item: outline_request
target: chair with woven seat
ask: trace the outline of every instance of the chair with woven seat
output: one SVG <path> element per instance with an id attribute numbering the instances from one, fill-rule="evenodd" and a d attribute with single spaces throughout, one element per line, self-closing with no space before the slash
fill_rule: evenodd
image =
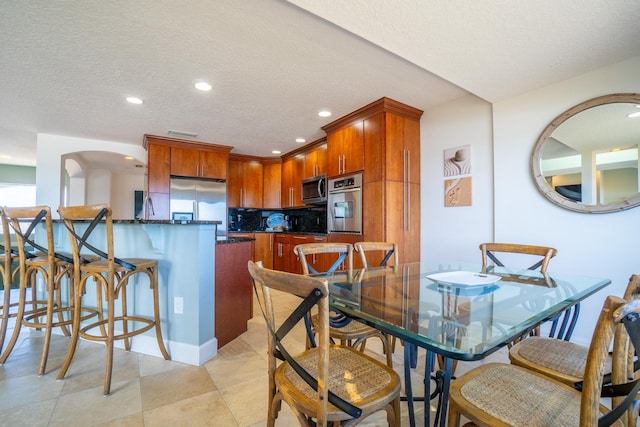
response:
<path id="1" fill-rule="evenodd" d="M 532 426 L 570 426 L 625 425 L 630 421 L 634 426 L 637 415 L 635 400 L 640 387 L 640 381 L 629 381 L 626 375 L 633 358 L 633 349 L 640 350 L 640 301 L 627 301 L 614 296 L 608 296 L 603 306 L 589 347 L 584 382 L 580 384 L 581 391 L 536 372 L 512 364 L 490 363 L 475 368 L 457 378 L 450 386 L 448 427 L 458 427 L 462 416 L 468 418 L 474 425 L 487 427 L 523 425 Z M 618 395 L 618 403 L 614 402 L 611 409 L 601 404 L 603 385 L 603 377 L 610 347 L 617 327 L 621 322 L 626 330 L 624 343 L 614 345 L 613 382 L 610 388 L 613 395 Z"/>
<path id="2" fill-rule="evenodd" d="M 350 243 L 308 243 L 294 246 L 294 252 L 301 263 L 303 274 L 308 275 L 312 274 L 331 273 L 337 270 L 342 263 L 346 263 L 346 270 L 352 273 L 353 259 L 352 261 L 353 247 Z M 364 351 L 367 339 L 375 337 L 379 338 L 382 342 L 383 346 L 383 350 L 386 356 L 388 367 L 393 365 L 389 342 L 386 336 L 378 330 L 355 320 L 346 319 L 341 314 L 335 318 L 347 320 L 344 326 L 330 328 L 330 336 L 333 341 L 337 340 L 343 345 L 347 345 L 355 348 L 360 347 L 360 351 Z M 331 266 L 325 271 L 319 272 L 313 266 L 309 259 L 319 255 L 335 255 L 336 259 L 332 261 Z M 310 338 L 308 346 L 313 345 L 313 337 L 316 324 L 318 320 L 316 315 L 310 315 L 310 323 L 308 331 Z"/>
<path id="3" fill-rule="evenodd" d="M 509 351 L 509 358 L 512 364 L 520 366 L 535 371 L 571 386 L 583 380 L 587 359 L 588 347 L 572 342 L 556 338 L 542 337 L 532 337 L 515 344 Z M 623 297 L 627 301 L 640 299 L 640 275 L 633 274 L 630 278 Z M 611 373 L 611 361 L 607 365 L 607 372 Z M 619 332 L 624 332 L 623 328 L 619 327 Z"/>
<path id="4" fill-rule="evenodd" d="M 256 295 L 268 328 L 268 371 L 269 375 L 268 426 L 273 427 L 283 400 L 291 407 L 301 426 L 314 425 L 325 426 L 332 423 L 348 426 L 354 425 L 370 415 L 381 410 L 386 410 L 388 425 L 400 426 L 400 412 L 399 405 L 401 380 L 393 369 L 352 347 L 330 344 L 329 331 L 329 291 L 326 279 L 266 269 L 249 260 L 248 268 L 255 285 Z M 317 346 L 294 356 L 289 354 L 283 344 L 286 335 L 314 306 L 318 309 L 317 335 Z M 301 303 L 283 323 L 276 324 L 272 290 L 288 293 L 301 298 Z M 277 359 L 283 360 L 278 366 Z M 260 298 L 258 288 L 262 289 Z"/>
<path id="5" fill-rule="evenodd" d="M 67 255 L 56 252 L 54 247 L 53 226 L 50 208 L 46 206 L 35 206 L 33 207 L 4 207 L 3 213 L 15 236 L 19 262 L 17 267 L 20 280 L 15 327 L 5 350 L 0 357 L 0 363 L 5 363 L 14 348 L 22 326 L 34 328 L 38 330 L 43 329 L 45 334 L 38 374 L 43 375 L 46 370 L 52 329 L 59 326 L 66 337 L 70 335 L 69 329 L 73 319 L 73 298 L 74 292 L 72 276 L 73 262 Z M 68 297 L 66 301 L 61 297 L 66 283 Z M 88 318 L 97 314 L 95 311 L 86 311 L 84 318 Z M 44 287 L 38 287 L 38 277 L 44 283 Z M 27 302 L 27 289 L 32 292 Z M 26 310 L 29 303 L 31 308 Z M 10 255 L 10 250 L 6 255 Z"/>
<path id="6" fill-rule="evenodd" d="M 111 388 L 114 342 L 118 340 L 124 340 L 124 348 L 128 351 L 132 337 L 154 329 L 158 347 L 165 360 L 170 359 L 162 338 L 158 297 L 158 267 L 156 259 L 128 258 L 122 259 L 115 257 L 114 251 L 112 211 L 108 205 L 99 204 L 83 206 L 59 207 L 58 212 L 68 231 L 73 255 L 76 289 L 74 306 L 78 308 L 83 304 L 82 296 L 90 279 L 97 284 L 97 306 L 99 320 L 82 326 L 79 316 L 80 311 L 76 309 L 73 325 L 72 339 L 67 356 L 57 378 L 62 380 L 69 368 L 76 350 L 78 338 L 106 343 L 107 352 L 103 393 L 109 396 Z M 137 284 L 150 287 L 152 294 L 153 318 L 129 314 L 127 304 L 127 288 Z M 94 233 L 98 224 L 104 225 L 104 233 Z M 98 261 L 92 261 L 87 257 L 86 252 L 99 257 Z M 120 313 L 116 313 L 115 303 L 120 298 Z M 103 295 L 107 305 L 106 318 L 103 312 Z M 116 332 L 116 324 L 120 325 L 120 330 Z M 140 280 L 138 276 L 145 278 Z"/>

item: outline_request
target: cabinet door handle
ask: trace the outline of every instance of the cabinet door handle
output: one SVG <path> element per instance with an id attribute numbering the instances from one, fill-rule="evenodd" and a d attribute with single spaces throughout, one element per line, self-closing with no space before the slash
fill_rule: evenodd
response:
<path id="1" fill-rule="evenodd" d="M 338 174 L 341 174 L 342 173 L 341 168 L 341 160 L 342 156 L 340 154 L 338 157 Z"/>
<path id="2" fill-rule="evenodd" d="M 201 176 L 203 176 L 204 178 L 205 174 L 205 167 L 204 164 L 201 168 L 201 172 L 200 170 Z"/>
<path id="3" fill-rule="evenodd" d="M 411 230 L 411 198 L 410 181 L 411 163 L 410 152 L 411 151 L 407 150 L 407 177 L 406 181 L 407 191 L 407 230 Z"/>
<path id="4" fill-rule="evenodd" d="M 343 157 L 343 171 L 341 172 L 346 173 L 347 170 L 346 165 L 346 155 L 341 156 Z"/>

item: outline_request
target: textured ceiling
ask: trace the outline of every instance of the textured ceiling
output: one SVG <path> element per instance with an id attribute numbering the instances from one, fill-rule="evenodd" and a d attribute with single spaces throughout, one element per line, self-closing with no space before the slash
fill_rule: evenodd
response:
<path id="1" fill-rule="evenodd" d="M 105 2 L 29 0 L 4 0 L 0 17 L 0 152 L 0 163 L 35 165 L 35 135 L 45 133 L 140 144 L 144 134 L 167 135 L 169 128 L 199 134 L 194 140 L 234 146 L 234 152 L 268 156 L 274 148 L 286 153 L 297 147 L 294 138 L 303 137 L 310 142 L 324 135 L 319 127 L 385 95 L 424 110 L 471 93 L 491 102 L 640 54 L 639 6 L 637 0 L 512 2 L 370 1 L 193 0 L 187 1 L 118 0 Z M 195 81 L 202 79 L 212 82 L 213 90 L 205 94 L 192 88 Z M 138 95 L 146 102 L 138 107 L 125 103 L 125 96 Z M 335 114 L 326 120 L 318 117 L 316 113 L 326 107 Z"/>

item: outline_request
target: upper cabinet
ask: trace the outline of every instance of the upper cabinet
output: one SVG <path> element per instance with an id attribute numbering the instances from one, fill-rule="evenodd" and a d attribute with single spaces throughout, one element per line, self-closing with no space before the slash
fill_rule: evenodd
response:
<path id="1" fill-rule="evenodd" d="M 396 242 L 399 247 L 399 257 L 402 262 L 420 261 L 420 119 L 423 111 L 387 98 L 382 98 L 350 114 L 323 127 L 327 133 L 328 149 L 328 172 L 330 176 L 343 174 L 363 170 L 363 235 L 360 240 Z"/>
<path id="2" fill-rule="evenodd" d="M 282 165 L 281 190 L 281 208 L 290 207 L 303 206 L 301 198 L 301 180 L 303 179 L 305 166 L 304 162 L 305 158 L 304 153 L 298 153 L 284 159 Z"/>
<path id="3" fill-rule="evenodd" d="M 148 153 L 147 170 L 148 192 L 169 193 L 170 185 L 170 147 L 149 141 L 147 148 Z"/>
<path id="4" fill-rule="evenodd" d="M 262 204 L 263 208 L 281 208 L 281 179 L 282 163 L 280 159 L 265 159 L 263 162 L 263 200 Z"/>
<path id="5" fill-rule="evenodd" d="M 349 173 L 360 171 L 364 169 L 364 124 L 363 120 L 357 120 L 346 125 L 335 127 L 337 126 L 328 125 L 322 128 L 327 134 L 327 173 L 329 177 L 333 177 Z"/>
<path id="6" fill-rule="evenodd" d="M 327 143 L 323 143 L 318 146 L 312 149 L 305 153 L 304 170 L 304 174 L 303 179 L 306 178 L 321 175 L 326 173 L 327 169 Z"/>
<path id="7" fill-rule="evenodd" d="M 227 180 L 227 166 L 228 152 L 208 151 L 196 148 L 171 147 L 171 175 L 175 176 L 205 178 Z"/>
<path id="8" fill-rule="evenodd" d="M 227 207 L 261 208 L 263 204 L 263 163 L 258 159 L 252 159 L 247 157 L 231 156 L 229 160 L 229 173 L 227 185 Z"/>
<path id="9" fill-rule="evenodd" d="M 148 151 L 145 216 L 146 219 L 170 219 L 170 180 L 171 176 L 227 180 L 227 168 L 229 153 L 232 147 L 198 142 L 192 142 L 158 136 L 144 135 L 143 145 Z"/>

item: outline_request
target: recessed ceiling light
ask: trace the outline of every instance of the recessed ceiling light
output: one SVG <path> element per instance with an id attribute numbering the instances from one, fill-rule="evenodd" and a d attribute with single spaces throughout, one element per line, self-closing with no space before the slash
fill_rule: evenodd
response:
<path id="1" fill-rule="evenodd" d="M 127 160 L 132 160 L 135 159 L 131 156 L 125 156 L 124 159 Z"/>
<path id="2" fill-rule="evenodd" d="M 306 139 L 304 138 L 296 138 L 295 142 L 296 141 L 298 143 L 302 143 L 306 142 Z"/>
<path id="3" fill-rule="evenodd" d="M 212 87 L 209 83 L 203 81 L 199 81 L 194 84 L 195 88 L 202 91 L 209 91 L 213 88 Z"/>
<path id="4" fill-rule="evenodd" d="M 142 104 L 143 102 L 143 100 L 139 98 L 131 96 L 130 96 L 126 98 L 126 101 L 133 104 Z"/>
<path id="5" fill-rule="evenodd" d="M 321 117 L 330 117 L 332 113 L 330 111 L 326 110 L 322 110 L 317 114 Z"/>
<path id="6" fill-rule="evenodd" d="M 277 154 L 275 155 L 280 154 L 281 154 L 281 151 L 279 150 L 274 150 L 273 149 L 272 154 Z"/>
<path id="7" fill-rule="evenodd" d="M 627 115 L 627 117 L 632 118 L 640 117 L 640 112 L 633 112 L 635 113 L 631 113 Z"/>

